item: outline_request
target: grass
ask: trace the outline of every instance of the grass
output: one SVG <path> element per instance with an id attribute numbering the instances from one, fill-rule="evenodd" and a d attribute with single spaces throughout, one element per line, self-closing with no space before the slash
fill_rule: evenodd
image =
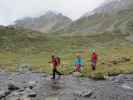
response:
<path id="1" fill-rule="evenodd" d="M 132 62 L 133 56 L 133 48 L 131 44 L 127 42 L 118 41 L 122 44 L 116 44 L 117 40 L 112 42 L 111 41 L 108 45 L 106 44 L 103 45 L 103 44 L 96 46 L 95 47 L 97 52 L 99 56 L 98 65 L 97 64 L 97 69 L 96 71 L 92 71 L 91 69 L 90 62 L 91 50 L 88 49 L 86 52 L 82 50 L 79 49 L 81 48 L 77 48 L 78 46 L 73 47 L 73 50 L 69 50 L 72 45 L 70 47 L 69 42 L 63 49 L 59 49 L 58 45 L 57 44 L 53 44 L 56 49 L 54 52 L 43 51 L 38 53 L 33 54 L 31 53 L 25 52 L 24 54 L 18 53 L 8 52 L 4 52 L 0 53 L 0 61 L 1 67 L 2 69 L 6 69 L 11 71 L 15 71 L 16 69 L 17 64 L 31 64 L 34 71 L 39 72 L 44 72 L 50 74 L 52 69 L 49 63 L 48 62 L 50 61 L 51 57 L 52 54 L 56 54 L 60 56 L 61 58 L 62 63 L 62 67 L 59 68 L 59 70 L 65 74 L 72 74 L 72 72 L 74 69 L 74 62 L 73 64 L 77 52 L 81 52 L 80 53 L 85 61 L 85 65 L 82 72 L 81 76 L 90 77 L 94 79 L 103 79 L 105 75 L 109 75 L 109 76 L 121 74 L 128 74 L 133 73 L 133 60 Z M 122 57 L 126 57 L 131 59 L 131 61 L 127 62 L 109 65 L 111 60 L 117 60 L 117 58 L 121 58 Z M 78 45 L 80 45 L 79 43 Z M 82 49 L 82 46 L 81 47 Z"/>
<path id="2" fill-rule="evenodd" d="M 44 36 L 31 37 L 24 35 L 25 36 L 23 40 L 22 39 L 14 29 L 10 30 L 12 34 L 8 35 L 10 33 L 6 31 L 6 35 L 4 33 L 6 29 L 5 29 L 1 32 L 1 36 L 2 36 L 4 35 L 4 40 L 2 40 L 3 38 L 1 37 L 0 46 L 0 69 L 2 69 L 12 71 L 16 71 L 16 68 L 18 64 L 29 64 L 31 65 L 33 70 L 37 72 L 44 72 L 50 74 L 52 69 L 49 63 L 47 63 L 51 60 L 51 55 L 57 55 L 61 57 L 62 65 L 59 69 L 62 73 L 67 74 L 72 74 L 72 73 L 74 69 L 74 60 L 76 56 L 77 53 L 80 53 L 83 58 L 85 62 L 85 65 L 81 74 L 81 76 L 90 77 L 96 79 L 102 79 L 106 75 L 111 75 L 109 76 L 121 74 L 133 73 L 133 60 L 132 62 L 133 56 L 133 47 L 131 42 L 125 41 L 123 36 L 121 35 L 115 35 L 103 33 L 102 35 L 100 34 L 89 36 L 75 36 L 71 37 L 71 36 L 67 37 L 63 37 L 57 36 L 58 37 L 46 36 L 42 37 Z M 92 51 L 91 48 L 95 48 L 97 53 L 98 53 L 98 61 L 97 70 L 92 72 L 91 68 L 90 59 Z M 132 60 L 131 61 L 123 63 L 119 63 L 114 65 L 110 64 L 109 62 L 113 60 L 117 60 L 117 58 L 121 58 L 124 57 L 129 58 Z M 13 47 L 9 49 L 8 50 L 4 48 L 4 46 Z M 5 40 L 5 36 L 7 39 L 8 41 Z M 7 45 L 3 44 L 6 43 Z"/>

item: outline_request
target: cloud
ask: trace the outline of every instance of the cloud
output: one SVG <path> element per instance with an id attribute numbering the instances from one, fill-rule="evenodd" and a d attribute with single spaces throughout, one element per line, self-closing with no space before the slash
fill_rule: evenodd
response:
<path id="1" fill-rule="evenodd" d="M 4 24 L 5 25 L 9 24 L 18 19 L 25 17 L 32 16 L 30 17 L 38 16 L 45 13 L 46 11 L 50 10 L 60 12 L 67 16 L 73 18 L 71 19 L 76 19 L 78 18 L 85 13 L 92 10 L 93 9 L 100 5 L 105 0 L 0 0 L 0 24 Z"/>

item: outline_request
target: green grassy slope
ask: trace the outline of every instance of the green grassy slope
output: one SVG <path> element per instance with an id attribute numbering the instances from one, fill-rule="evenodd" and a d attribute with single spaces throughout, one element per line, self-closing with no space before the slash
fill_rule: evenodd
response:
<path id="1" fill-rule="evenodd" d="M 114 34 L 119 33 L 128 34 L 128 33 L 132 34 L 133 30 L 132 31 L 133 17 L 132 19 L 133 13 L 133 8 L 131 7 L 128 9 L 127 9 L 120 11 L 116 13 L 101 13 L 97 14 L 97 13 L 93 15 L 86 17 L 88 16 L 83 17 L 76 21 L 71 24 L 70 26 L 66 27 L 63 29 L 57 32 L 59 33 L 74 34 L 74 35 L 81 34 L 87 34 L 94 33 L 109 32 L 116 33 Z"/>
<path id="2" fill-rule="evenodd" d="M 74 63 L 73 63 L 77 53 L 81 54 L 85 61 L 85 66 L 82 72 L 83 77 L 84 76 L 89 76 L 95 78 L 101 78 L 105 75 L 109 74 L 110 75 L 115 75 L 121 73 L 132 73 L 133 71 L 133 60 L 132 62 L 133 56 L 133 48 L 132 43 L 129 42 L 125 40 L 124 39 L 125 36 L 121 35 L 115 35 L 103 33 L 102 35 L 96 34 L 98 35 L 88 36 L 75 36 L 63 37 L 59 36 L 55 37 L 51 36 L 45 36 L 40 33 L 23 31 L 21 30 L 16 30 L 12 28 L 4 28 L 4 27 L 0 29 L 0 44 L 1 42 L 0 48 L 1 52 L 0 53 L 0 68 L 12 71 L 15 71 L 18 64 L 31 64 L 33 69 L 38 72 L 44 72 L 51 73 L 51 68 L 49 63 L 48 62 L 50 59 L 51 55 L 58 55 L 61 57 L 62 61 L 62 66 L 59 70 L 66 74 L 70 74 L 74 69 Z M 91 48 L 95 48 L 99 56 L 99 60 L 97 68 L 97 71 L 93 72 L 91 69 L 90 62 L 90 57 L 92 52 Z M 115 64 L 111 63 L 114 59 L 116 61 L 124 57 L 124 58 L 128 58 L 132 61 L 127 62 L 123 62 Z"/>

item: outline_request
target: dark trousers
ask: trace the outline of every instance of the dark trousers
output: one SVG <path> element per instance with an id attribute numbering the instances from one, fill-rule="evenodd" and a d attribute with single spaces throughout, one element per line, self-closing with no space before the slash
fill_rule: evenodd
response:
<path id="1" fill-rule="evenodd" d="M 53 79 L 55 79 L 56 72 L 58 75 L 63 75 L 58 71 L 57 70 L 55 67 L 53 70 Z"/>
<path id="2" fill-rule="evenodd" d="M 97 61 L 96 60 L 92 60 L 92 64 L 91 67 L 92 65 L 92 70 L 95 71 L 96 69 L 96 65 Z"/>
<path id="3" fill-rule="evenodd" d="M 95 71 L 96 70 L 96 66 L 92 65 L 92 70 Z"/>

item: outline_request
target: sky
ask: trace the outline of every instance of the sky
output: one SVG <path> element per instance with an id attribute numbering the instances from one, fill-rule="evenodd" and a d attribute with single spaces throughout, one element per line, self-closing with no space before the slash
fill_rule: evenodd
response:
<path id="1" fill-rule="evenodd" d="M 64 14 L 64 15 L 69 17 L 74 20 L 78 19 L 80 17 L 87 12 L 89 12 L 93 10 L 95 8 L 101 5 L 105 0 L 0 0 L 0 25 L 7 25 L 12 24 L 15 20 L 20 19 L 26 17 L 36 17 L 45 14 L 45 12 L 49 11 L 53 11 L 58 12 Z"/>

